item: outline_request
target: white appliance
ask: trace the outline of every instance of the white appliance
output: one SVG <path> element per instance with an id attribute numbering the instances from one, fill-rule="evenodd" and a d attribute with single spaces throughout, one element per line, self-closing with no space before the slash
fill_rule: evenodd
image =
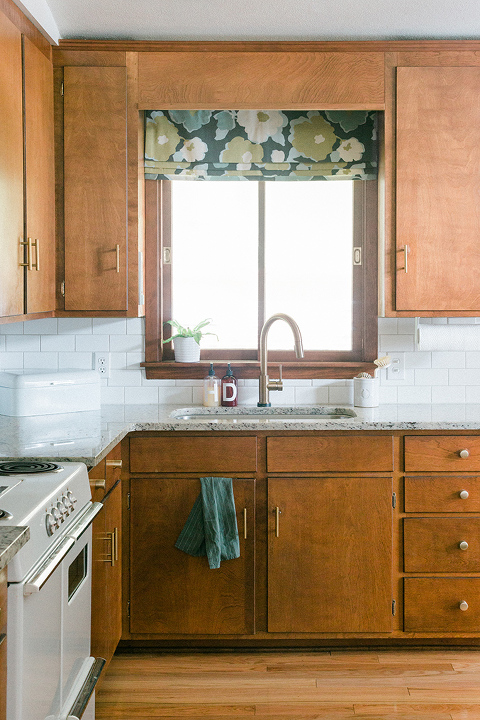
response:
<path id="1" fill-rule="evenodd" d="M 29 461 L 0 462 L 0 525 L 30 526 L 30 539 L 9 564 L 7 570 L 8 591 L 7 650 L 7 720 L 94 720 L 94 687 L 105 661 L 90 656 L 91 597 L 91 523 L 102 507 L 101 503 L 92 503 L 87 470 L 84 464 L 68 462 L 56 463 Z"/>
<path id="2" fill-rule="evenodd" d="M 0 415 L 20 417 L 96 410 L 100 410 L 100 376 L 95 370 L 72 370 L 56 371 L 34 370 L 12 370 L 0 372 Z"/>

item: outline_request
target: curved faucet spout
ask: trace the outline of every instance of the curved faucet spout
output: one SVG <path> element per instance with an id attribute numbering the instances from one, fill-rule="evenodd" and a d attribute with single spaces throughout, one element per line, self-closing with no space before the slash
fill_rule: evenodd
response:
<path id="1" fill-rule="evenodd" d="M 257 404 L 258 407 L 270 407 L 269 394 L 269 390 L 283 390 L 283 386 L 282 379 L 269 381 L 267 371 L 267 358 L 268 354 L 267 345 L 267 339 L 269 330 L 273 323 L 278 320 L 284 320 L 290 327 L 294 337 L 294 347 L 297 359 L 304 356 L 302 339 L 299 327 L 293 318 L 287 314 L 279 313 L 270 317 L 264 324 L 261 331 L 259 352 L 260 356 L 259 402 Z"/>

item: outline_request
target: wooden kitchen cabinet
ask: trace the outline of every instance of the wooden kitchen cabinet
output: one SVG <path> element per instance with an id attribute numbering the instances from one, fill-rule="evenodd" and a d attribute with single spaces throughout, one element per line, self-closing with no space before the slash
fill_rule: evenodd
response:
<path id="1" fill-rule="evenodd" d="M 390 632 L 392 627 L 392 477 L 334 478 L 330 477 L 314 478 L 284 477 L 268 479 L 268 632 Z M 293 592 L 291 580 L 293 576 L 298 579 Z"/>
<path id="2" fill-rule="evenodd" d="M 7 571 L 5 567 L 0 573 L 0 720 L 6 720 L 6 701 L 7 679 L 7 589 Z"/>
<path id="3" fill-rule="evenodd" d="M 95 519 L 93 524 L 92 571 L 92 621 L 91 654 L 95 657 L 103 657 L 106 661 L 105 670 L 115 651 L 121 636 L 122 623 L 121 540 L 122 501 L 121 492 L 121 481 L 118 481 L 103 500 L 104 509 Z"/>
<path id="4" fill-rule="evenodd" d="M 2 102 L 0 110 L 0 151 L 3 179 L 0 185 L 0 249 L 2 257 L 0 268 L 0 317 L 22 316 L 53 312 L 55 308 L 55 223 L 54 219 L 55 197 L 53 116 L 53 73 L 52 64 L 45 54 L 4 15 L 0 12 L 0 81 L 2 92 Z"/>
<path id="5" fill-rule="evenodd" d="M 128 311 L 127 285 L 127 79 L 125 67 L 73 67 L 64 67 L 64 212 L 65 234 L 65 311 Z"/>
<path id="6" fill-rule="evenodd" d="M 193 557 L 173 547 L 200 491 L 199 477 L 162 477 L 156 476 L 143 478 L 133 477 L 130 482 L 130 630 L 132 634 L 229 635 L 254 634 L 254 554 L 255 532 L 255 480 L 234 478 L 233 483 L 240 543 L 240 558 L 221 562 L 221 568 L 210 570 L 206 557 Z"/>
<path id="7" fill-rule="evenodd" d="M 480 67 L 459 66 L 450 67 L 437 64 L 429 67 L 397 67 L 396 74 L 396 291 L 395 309 L 399 311 L 443 313 L 480 311 L 480 246 L 478 242 L 480 227 L 480 177 L 478 170 L 480 163 Z"/>

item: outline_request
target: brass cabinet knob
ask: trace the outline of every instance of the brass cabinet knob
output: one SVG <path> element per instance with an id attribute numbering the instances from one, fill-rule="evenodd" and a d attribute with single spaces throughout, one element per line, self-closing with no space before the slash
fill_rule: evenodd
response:
<path id="1" fill-rule="evenodd" d="M 459 548 L 462 550 L 467 550 L 469 546 L 468 543 L 469 542 L 463 541 L 459 543 Z"/>
<path id="2" fill-rule="evenodd" d="M 470 454 L 468 449 L 463 449 L 459 451 L 459 456 L 463 459 L 464 459 L 468 458 Z"/>
<path id="3" fill-rule="evenodd" d="M 101 489 L 105 490 L 106 488 L 106 479 L 93 479 L 95 480 L 90 480 L 90 486 L 94 489 Z"/>
<path id="4" fill-rule="evenodd" d="M 469 495 L 469 492 L 466 490 L 461 490 L 459 494 L 461 499 L 468 499 Z"/>
<path id="5" fill-rule="evenodd" d="M 461 611 L 465 611 L 468 610 L 468 604 L 466 601 L 462 601 L 461 603 L 460 601 L 459 607 Z"/>
<path id="6" fill-rule="evenodd" d="M 106 465 L 107 467 L 116 468 L 122 468 L 122 460 L 118 461 L 109 460 L 111 461 L 106 460 Z"/>

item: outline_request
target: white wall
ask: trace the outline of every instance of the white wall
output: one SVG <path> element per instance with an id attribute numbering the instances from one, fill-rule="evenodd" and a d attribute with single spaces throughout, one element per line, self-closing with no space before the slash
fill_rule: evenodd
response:
<path id="1" fill-rule="evenodd" d="M 33 369 L 92 369 L 94 351 L 109 351 L 111 359 L 111 374 L 109 379 L 103 381 L 102 396 L 103 403 L 171 403 L 179 405 L 201 404 L 201 380 L 146 380 L 144 370 L 139 367 L 144 357 L 144 319 L 99 319 L 64 318 L 37 320 L 0 326 L 0 369 L 18 368 Z M 417 352 L 414 345 L 414 318 L 401 319 L 379 318 L 379 355 L 391 352 L 405 352 L 406 375 L 404 381 L 387 382 L 382 372 L 381 403 L 423 404 L 436 403 L 480 403 L 480 352 Z M 283 393 L 271 393 L 272 404 L 291 404 L 352 403 L 352 380 L 284 380 L 285 388 Z M 254 380 L 239 381 L 239 401 L 243 404 L 255 404 L 258 398 L 258 382 Z M 449 319 L 443 318 L 424 322 L 443 323 L 473 322 L 473 319 Z"/>

